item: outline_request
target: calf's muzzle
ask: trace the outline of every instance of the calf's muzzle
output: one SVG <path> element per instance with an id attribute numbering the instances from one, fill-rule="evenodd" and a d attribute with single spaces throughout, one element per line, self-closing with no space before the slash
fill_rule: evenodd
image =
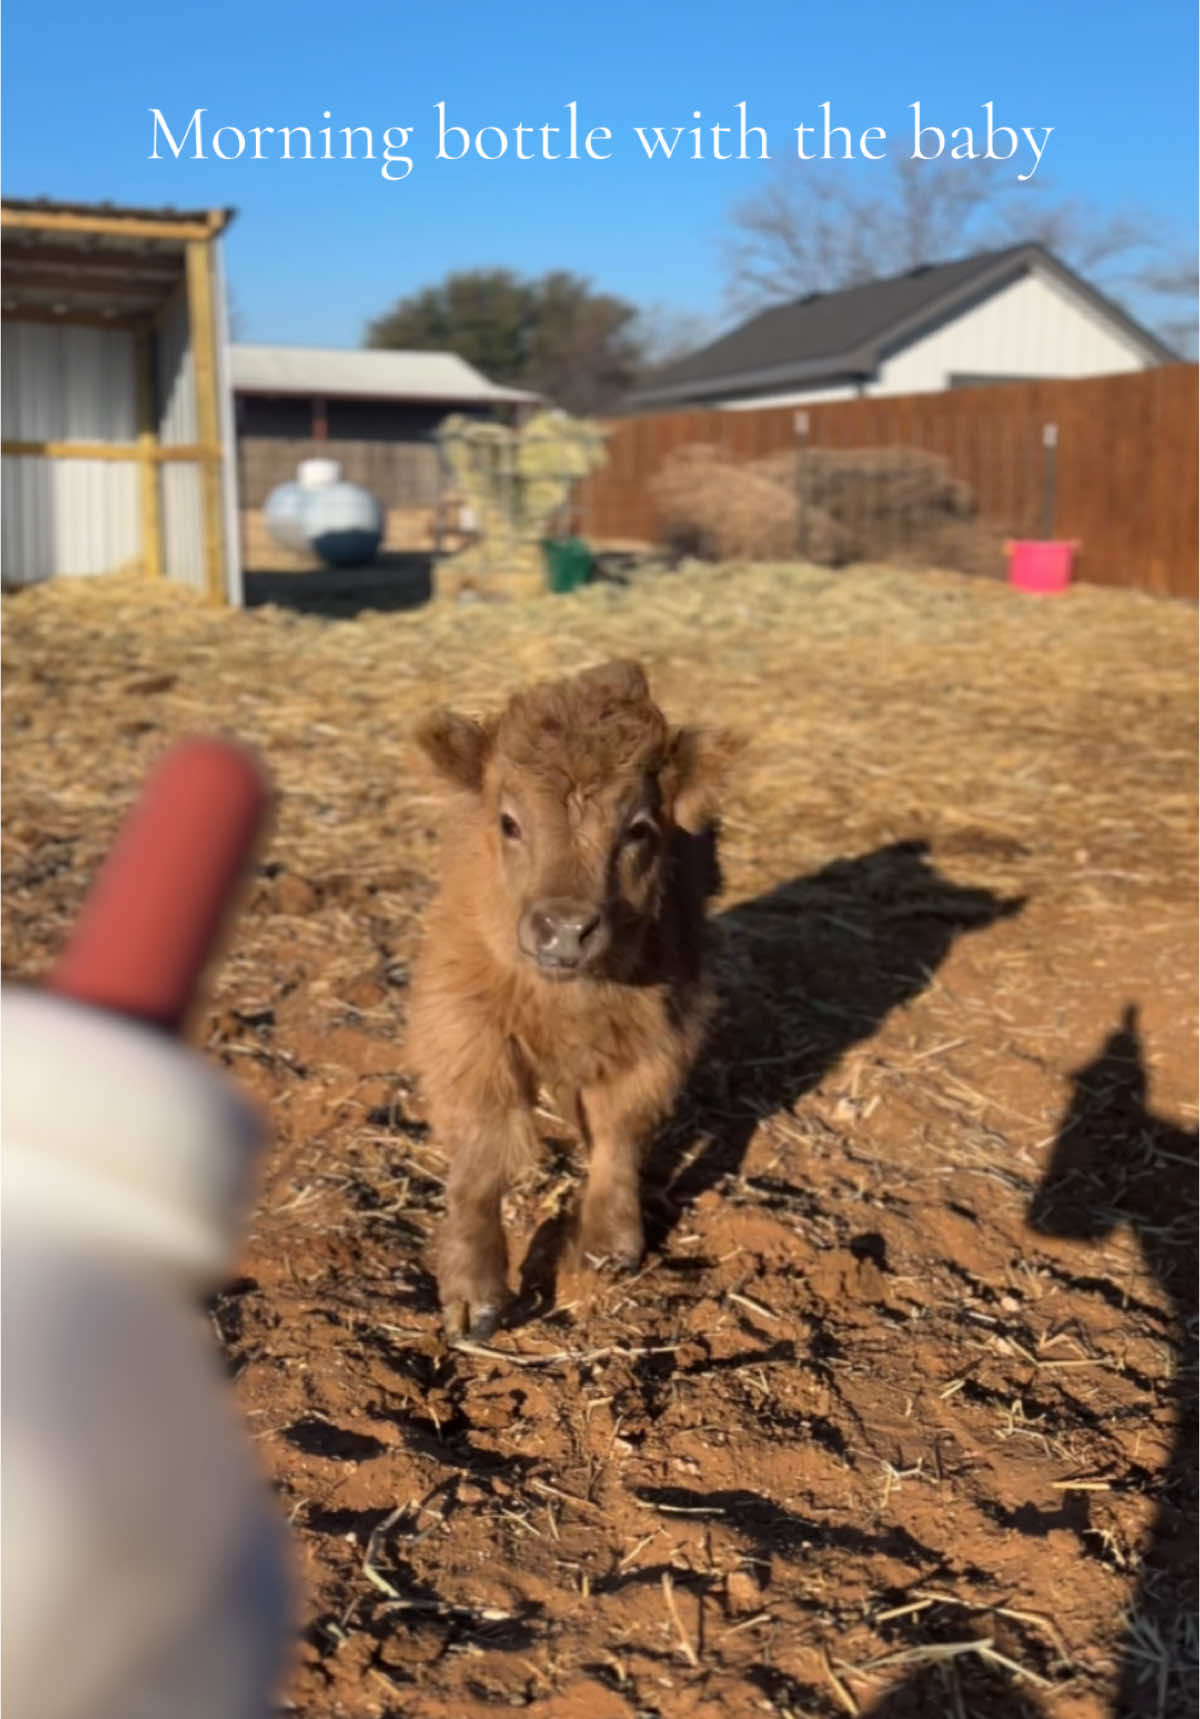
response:
<path id="1" fill-rule="evenodd" d="M 607 916 L 602 908 L 590 903 L 564 898 L 548 898 L 533 903 L 521 919 L 518 940 L 523 953 L 545 974 L 566 977 L 593 967 L 608 949 L 611 937 Z"/>

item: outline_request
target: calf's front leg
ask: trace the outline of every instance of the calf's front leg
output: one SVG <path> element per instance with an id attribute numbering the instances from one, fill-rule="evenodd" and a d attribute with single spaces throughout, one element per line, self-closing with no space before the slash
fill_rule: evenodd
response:
<path id="1" fill-rule="evenodd" d="M 488 1153 L 474 1133 L 461 1138 L 456 1145 L 446 1186 L 446 1215 L 442 1233 L 438 1266 L 439 1293 L 447 1336 L 452 1341 L 465 1337 L 481 1341 L 491 1336 L 501 1322 L 508 1293 L 508 1255 L 501 1217 L 501 1202 L 508 1181 L 506 1164 L 500 1154 Z"/>
<path id="2" fill-rule="evenodd" d="M 512 1179 L 529 1160 L 531 1141 L 528 1107 L 510 1045 L 482 1030 L 471 1031 L 471 1018 L 460 1009 L 436 1012 L 427 1005 L 419 1019 L 422 1079 L 427 1093 L 433 1134 L 450 1161 L 446 1183 L 446 1212 L 439 1239 L 437 1266 L 439 1294 L 448 1339 L 487 1339 L 502 1321 L 508 1296 L 508 1258 L 501 1218 L 501 1200 Z"/>
<path id="3" fill-rule="evenodd" d="M 591 1159 L 580 1212 L 578 1247 L 583 1260 L 606 1260 L 628 1270 L 640 1263 L 644 1248 L 640 1182 L 643 1159 L 654 1130 L 671 1109 L 681 1080 L 677 1069 L 657 1064 L 637 1067 L 618 1080 L 587 1089 L 581 1096 L 581 1110 Z"/>

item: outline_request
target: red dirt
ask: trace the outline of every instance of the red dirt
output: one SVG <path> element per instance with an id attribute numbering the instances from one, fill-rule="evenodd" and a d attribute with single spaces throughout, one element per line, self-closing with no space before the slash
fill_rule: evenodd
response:
<path id="1" fill-rule="evenodd" d="M 306 1622 L 284 1707 L 309 1719 L 464 1719 L 510 1706 L 555 1719 L 739 1719 L 743 1714 L 1081 1718 L 1189 1712 L 1195 1690 L 1195 991 L 1190 676 L 1159 671 L 1137 608 L 1109 596 L 1114 651 L 1140 652 L 1144 686 L 1069 700 L 1053 722 L 988 677 L 989 625 L 969 634 L 953 674 L 930 665 L 916 708 L 977 748 L 953 817 L 931 809 L 887 719 L 849 697 L 836 646 L 816 640 L 769 746 L 821 744 L 812 772 L 834 799 L 783 831 L 762 777 L 750 779 L 729 820 L 728 887 L 713 930 L 726 1009 L 706 1062 L 647 1179 L 653 1250 L 633 1279 L 551 1283 L 555 1219 L 577 1178 L 568 1136 L 547 1118 L 547 1162 L 512 1201 L 517 1265 L 536 1236 L 520 1322 L 485 1351 L 448 1351 L 440 1340 L 429 1258 L 444 1170 L 404 1062 L 404 996 L 432 868 L 427 806 L 405 782 L 386 784 L 412 814 L 404 847 L 384 805 L 375 838 L 330 864 L 284 818 L 200 1035 L 272 1109 L 278 1135 L 238 1277 L 211 1309 L 252 1434 L 292 1524 L 307 1588 Z M 117 741 L 85 792 L 77 763 L 97 725 L 90 694 L 147 666 L 131 636 L 100 628 L 68 647 L 20 612 L 10 619 L 5 690 L 11 716 L 37 710 L 47 674 L 58 676 L 52 736 L 40 716 L 8 775 L 8 972 L 37 973 L 76 905 L 121 799 L 164 738 L 187 727 L 204 687 L 201 619 L 164 652 L 195 702 L 153 717 L 147 748 Z M 223 717 L 289 769 L 270 706 L 317 630 L 284 645 L 256 690 L 243 675 Z M 858 723 L 881 774 L 837 802 L 841 752 Z M 333 729 L 351 721 L 354 694 L 386 675 L 387 652 L 320 712 Z M 1021 827 L 988 806 L 1025 779 L 1037 784 Z M 886 678 L 894 639 L 856 645 L 864 677 Z M 728 720 L 740 696 L 717 676 L 702 688 L 705 707 Z M 693 671 L 676 644 L 666 687 L 685 702 Z M 1084 756 L 1123 776 L 1085 782 Z"/>

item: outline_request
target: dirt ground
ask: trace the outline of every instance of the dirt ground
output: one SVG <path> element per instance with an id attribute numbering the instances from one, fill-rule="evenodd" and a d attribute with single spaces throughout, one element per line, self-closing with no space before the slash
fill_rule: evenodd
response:
<path id="1" fill-rule="evenodd" d="M 1088 588 L 1043 601 L 957 576 L 788 568 L 691 570 L 530 604 L 326 620 L 268 609 L 230 616 L 160 589 L 82 581 L 5 598 L 5 977 L 36 977 L 60 942 L 141 776 L 169 738 L 204 728 L 235 732 L 261 749 L 280 788 L 279 820 L 195 1037 L 270 1105 L 277 1137 L 237 1276 L 209 1310 L 253 1438 L 292 1526 L 306 1594 L 303 1632 L 281 1709 L 308 1719 L 465 1719 L 511 1706 L 554 1719 L 829 1719 L 1179 1717 L 1196 1706 L 1196 946 L 1195 609 Z M 405 994 L 436 860 L 436 804 L 408 737 L 415 712 L 442 698 L 485 709 L 526 678 L 637 651 L 672 716 L 730 721 L 753 739 L 728 809 L 713 937 L 724 1007 L 710 1050 L 647 1172 L 652 1251 L 631 1279 L 554 1279 L 554 1243 L 578 1173 L 572 1140 L 548 1115 L 545 1163 L 511 1201 L 518 1312 L 490 1346 L 449 1352 L 440 1339 L 430 1261 L 445 1168 L 405 1060 Z"/>

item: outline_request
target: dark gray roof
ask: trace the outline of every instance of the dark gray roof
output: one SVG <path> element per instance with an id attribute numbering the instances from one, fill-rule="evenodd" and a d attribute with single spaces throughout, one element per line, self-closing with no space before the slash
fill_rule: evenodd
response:
<path id="1" fill-rule="evenodd" d="M 831 293 L 813 295 L 766 309 L 704 348 L 668 366 L 629 398 L 632 406 L 665 404 L 796 383 L 869 376 L 887 351 L 994 292 L 1035 266 L 1052 273 L 1116 324 L 1156 362 L 1170 362 L 1176 355 L 1119 307 L 1060 262 L 1040 244 L 1028 243 L 951 262 L 920 267 L 904 274 Z"/>

